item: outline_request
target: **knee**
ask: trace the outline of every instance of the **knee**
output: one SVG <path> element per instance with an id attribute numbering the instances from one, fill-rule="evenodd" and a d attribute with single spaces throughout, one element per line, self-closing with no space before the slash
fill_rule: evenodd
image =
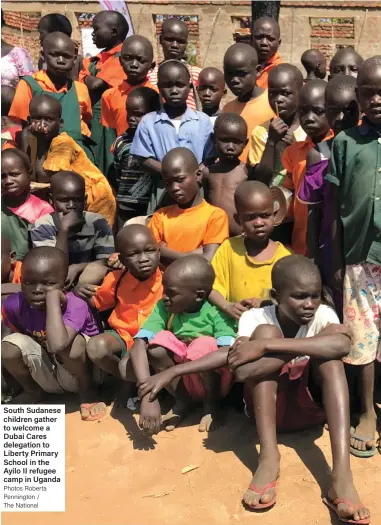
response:
<path id="1" fill-rule="evenodd" d="M 158 346 L 148 346 L 147 352 L 149 356 L 157 360 L 161 360 L 167 357 L 168 355 L 166 349 L 162 347 Z"/>
<path id="2" fill-rule="evenodd" d="M 272 339 L 276 339 L 283 338 L 283 334 L 279 328 L 273 325 L 266 324 L 262 324 L 257 327 L 254 331 L 250 338 L 250 340 Z"/>
<path id="3" fill-rule="evenodd" d="M 21 349 L 17 346 L 11 343 L 7 342 L 2 342 L 1 347 L 1 357 L 3 361 L 18 359 L 22 356 Z"/>
<path id="4" fill-rule="evenodd" d="M 330 360 L 319 363 L 321 364 L 318 367 L 319 375 L 322 380 L 332 380 L 333 378 L 337 378 L 341 377 L 345 378 L 345 371 L 343 362 L 340 360 Z"/>
<path id="5" fill-rule="evenodd" d="M 87 344 L 86 351 L 88 356 L 91 361 L 95 362 L 107 357 L 108 353 L 108 346 L 106 341 L 102 334 L 92 337 Z"/>

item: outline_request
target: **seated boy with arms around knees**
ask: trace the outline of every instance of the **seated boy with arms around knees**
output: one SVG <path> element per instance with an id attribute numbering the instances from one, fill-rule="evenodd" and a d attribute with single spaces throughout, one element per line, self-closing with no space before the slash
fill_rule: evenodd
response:
<path id="1" fill-rule="evenodd" d="M 108 258 L 114 251 L 114 240 L 111 229 L 106 220 L 101 215 L 84 211 L 86 204 L 85 182 L 83 178 L 76 173 L 68 171 L 60 171 L 51 176 L 51 195 L 54 211 L 35 222 L 30 231 L 31 240 L 34 247 L 45 246 L 55 246 L 64 252 L 68 258 L 69 265 L 66 286 L 73 286 L 79 278 L 80 283 L 99 284 L 107 273 L 106 263 Z"/>
<path id="2" fill-rule="evenodd" d="M 41 95 L 33 98 L 30 104 L 29 131 L 37 138 L 37 158 L 36 175 L 37 181 L 49 181 L 49 177 L 54 173 L 60 171 L 73 171 L 81 175 L 84 179 L 87 198 L 86 207 L 87 211 L 102 214 L 112 228 L 115 217 L 116 206 L 115 199 L 110 184 L 102 173 L 90 160 L 83 149 L 65 131 L 61 131 L 63 123 L 61 116 L 62 112 L 61 103 L 48 95 Z"/>
<path id="3" fill-rule="evenodd" d="M 74 292 L 88 302 L 89 306 L 99 311 L 113 309 L 108 321 L 111 328 L 93 338 L 88 342 L 87 351 L 89 357 L 99 368 L 116 377 L 120 378 L 118 367 L 121 356 L 125 356 L 132 345 L 133 339 L 162 296 L 162 275 L 158 267 L 159 263 L 159 249 L 151 231 L 147 227 L 140 225 L 129 225 L 120 230 L 116 238 L 116 245 L 119 252 L 119 259 L 124 266 L 124 270 L 116 270 L 108 274 L 100 287 L 87 284 L 77 286 Z"/>
<path id="4" fill-rule="evenodd" d="M 32 194 L 30 186 L 31 168 L 29 159 L 25 153 L 15 148 L 3 151 L 1 157 L 1 182 L 2 206 L 6 207 L 18 216 L 30 223 L 34 222 L 45 215 L 53 212 L 52 205 Z"/>
<path id="5" fill-rule="evenodd" d="M 114 144 L 114 161 L 117 189 L 116 197 L 117 203 L 117 207 L 118 229 L 122 228 L 126 221 L 137 216 L 143 216 L 150 214 L 154 211 L 150 206 L 153 188 L 153 173 L 141 167 L 141 163 L 137 157 L 130 154 L 131 145 L 135 135 L 138 126 L 142 118 L 148 113 L 159 110 L 160 106 L 160 99 L 158 93 L 146 87 L 138 87 L 129 94 L 126 103 L 126 107 L 128 127 L 127 131 L 117 138 Z"/>
<path id="6" fill-rule="evenodd" d="M 160 209 L 154 213 L 149 225 L 160 247 L 162 263 L 166 265 L 190 253 L 201 253 L 207 260 L 211 260 L 218 247 L 228 236 L 228 218 L 225 211 L 211 205 L 204 200 L 200 193 L 201 171 L 195 157 L 191 151 L 185 148 L 175 148 L 164 157 L 162 165 L 163 178 L 165 186 L 170 196 L 177 204 Z"/>
<path id="7" fill-rule="evenodd" d="M 275 216 L 273 199 L 269 188 L 261 182 L 253 181 L 247 181 L 240 184 L 236 190 L 234 197 L 236 211 L 235 219 L 242 227 L 244 234 L 225 240 L 216 252 L 212 260 L 212 265 L 215 271 L 216 276 L 211 295 L 209 300 L 230 316 L 238 319 L 247 308 L 254 304 L 258 306 L 264 300 L 269 299 L 269 294 L 271 287 L 271 271 L 275 262 L 281 258 L 289 255 L 290 251 L 281 244 L 270 239 L 275 223 Z"/>
<path id="8" fill-rule="evenodd" d="M 14 399 L 15 403 L 26 404 L 39 402 L 44 392 L 52 393 L 75 392 L 79 394 L 82 419 L 87 420 L 97 419 L 100 413 L 105 411 L 105 403 L 96 403 L 96 396 L 92 388 L 92 380 L 86 360 L 86 340 L 100 332 L 86 303 L 72 293 L 64 294 L 63 289 L 68 269 L 67 258 L 63 252 L 53 247 L 41 247 L 30 250 L 23 262 L 21 278 L 21 292 L 8 297 L 3 306 L 3 338 L 1 346 L 2 365 L 19 383 L 23 389 L 22 394 Z"/>
<path id="9" fill-rule="evenodd" d="M 208 262 L 200 255 L 191 255 L 174 262 L 165 270 L 163 278 L 163 300 L 159 302 L 136 336 L 130 355 L 138 383 L 150 376 L 149 364 L 158 372 L 174 366 L 175 362 L 193 361 L 204 355 L 217 351 L 218 347 L 233 344 L 235 333 L 234 322 L 207 301 L 214 281 L 214 271 Z M 202 399 L 204 403 L 204 414 L 199 426 L 199 431 L 211 431 L 221 424 L 218 402 L 220 395 L 226 395 L 230 386 L 231 376 L 226 369 L 201 375 L 186 378 L 183 385 L 176 380 L 170 385 L 170 392 L 176 399 L 174 407 L 163 418 L 163 423 L 167 431 L 174 429 L 189 409 L 192 399 Z M 143 397 L 141 401 L 140 419 L 142 428 L 147 432 L 157 433 L 160 426 L 160 406 L 157 401 L 153 406 L 147 397 Z M 155 412 L 155 427 L 146 426 L 145 421 L 151 407 Z"/>
<path id="10" fill-rule="evenodd" d="M 139 392 L 143 399 L 154 400 L 159 390 L 167 385 L 169 380 L 185 374 L 214 370 L 224 365 L 227 357 L 229 368 L 234 371 L 236 381 L 245 381 L 251 392 L 260 446 L 259 464 L 249 488 L 243 497 L 244 504 L 252 510 L 262 510 L 274 506 L 276 502 L 276 485 L 279 480 L 280 457 L 277 442 L 276 414 L 281 408 L 276 395 L 280 396 L 279 387 L 292 389 L 292 384 L 300 377 L 300 384 L 307 385 L 309 367 L 320 376 L 323 403 L 329 426 L 333 460 L 332 485 L 323 501 L 343 520 L 366 525 L 370 523 L 369 512 L 361 503 L 353 482 L 349 458 L 349 396 L 342 358 L 349 352 L 350 338 L 333 310 L 321 303 L 321 281 L 318 269 L 312 262 L 302 256 L 292 256 L 282 259 L 275 264 L 272 273 L 272 297 L 274 305 L 245 312 L 239 322 L 238 339 L 230 350 L 222 349 L 190 363 L 181 364 L 142 382 Z M 306 416 L 311 417 L 311 412 L 304 403 L 296 405 L 297 423 Z M 294 407 L 298 399 L 292 399 Z M 150 427 L 150 419 L 144 423 Z M 311 406 L 311 394 L 308 399 Z"/>
<path id="11" fill-rule="evenodd" d="M 301 62 L 303 66 L 306 71 L 307 75 L 304 81 L 305 82 L 312 80 L 320 79 L 324 80 L 326 76 L 327 69 L 326 58 L 319 50 L 315 49 L 308 49 L 302 54 L 301 58 Z"/>
<path id="12" fill-rule="evenodd" d="M 206 200 L 213 205 L 225 210 L 229 218 L 229 235 L 232 236 L 242 234 L 242 227 L 236 222 L 235 217 L 236 212 L 234 202 L 234 194 L 236 189 L 239 184 L 247 179 L 247 166 L 239 160 L 241 154 L 248 141 L 247 136 L 247 126 L 245 120 L 235 113 L 224 113 L 217 117 L 215 124 L 214 133 L 216 150 L 218 157 L 217 162 L 209 166 L 203 178 L 203 183 Z"/>
<path id="13" fill-rule="evenodd" d="M 224 74 L 218 69 L 211 67 L 207 67 L 200 72 L 197 90 L 202 107 L 202 111 L 208 115 L 213 125 L 214 125 L 217 118 L 221 112 L 220 107 L 221 100 L 225 96 L 227 91 L 225 85 Z"/>

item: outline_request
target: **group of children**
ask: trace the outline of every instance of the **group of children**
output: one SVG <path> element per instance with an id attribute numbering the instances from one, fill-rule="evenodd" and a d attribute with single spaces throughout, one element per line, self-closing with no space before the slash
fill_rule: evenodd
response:
<path id="1" fill-rule="evenodd" d="M 199 432 L 214 430 L 223 423 L 219 400 L 228 394 L 234 382 L 244 383 L 245 412 L 255 418 L 260 445 L 259 466 L 242 501 L 254 511 L 275 505 L 280 461 L 276 431 L 300 429 L 328 421 L 333 457 L 332 485 L 324 501 L 344 522 L 370 524 L 370 513 L 362 504 L 353 484 L 349 456 L 370 457 L 376 452 L 375 365 L 380 353 L 381 279 L 381 56 L 364 60 L 351 48 L 340 50 L 331 60 L 326 83 L 326 58 L 316 50 L 306 51 L 300 59 L 308 74 L 304 80 L 299 68 L 283 62 L 279 53 L 280 31 L 276 21 L 265 16 L 255 22 L 252 46 L 238 42 L 227 49 L 222 69 L 190 67 L 185 60 L 189 28 L 176 17 L 164 21 L 160 39 L 165 61 L 155 66 L 152 44 L 138 34 L 127 38 L 128 26 L 122 14 L 104 10 L 93 18 L 94 43 L 104 51 L 84 62 L 76 80 L 77 50 L 64 26 L 61 15 L 48 15 L 40 20 L 43 68 L 2 93 L 2 134 L 18 125 L 18 131 L 2 141 L 1 177 L 2 203 L 2 371 L 15 403 L 39 402 L 44 393 L 77 392 L 83 421 L 94 421 L 107 414 L 97 386 L 109 375 L 114 377 L 124 402 L 138 390 L 141 428 L 147 434 L 173 430 L 194 406 L 195 400 L 204 403 Z M 351 428 L 348 381 L 356 381 L 358 418 Z M 160 413 L 163 388 L 175 399 L 167 414 Z M 226 91 L 225 83 L 236 98 L 220 107 Z"/>

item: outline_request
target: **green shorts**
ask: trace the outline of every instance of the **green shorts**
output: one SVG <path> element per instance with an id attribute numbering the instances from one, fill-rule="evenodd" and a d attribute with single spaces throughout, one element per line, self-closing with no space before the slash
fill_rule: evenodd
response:
<path id="1" fill-rule="evenodd" d="M 103 332 L 112 336 L 117 340 L 121 347 L 121 357 L 123 357 L 127 352 L 127 346 L 125 342 L 122 338 L 117 331 L 113 330 L 106 330 Z"/>

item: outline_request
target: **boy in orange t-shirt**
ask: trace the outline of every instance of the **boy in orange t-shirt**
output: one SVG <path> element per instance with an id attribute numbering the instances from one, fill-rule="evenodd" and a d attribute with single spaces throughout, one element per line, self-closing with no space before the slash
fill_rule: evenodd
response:
<path id="1" fill-rule="evenodd" d="M 273 17 L 264 16 L 255 20 L 253 31 L 252 43 L 254 48 L 257 52 L 259 61 L 259 70 L 256 82 L 258 86 L 264 89 L 268 89 L 268 77 L 270 70 L 283 62 L 278 50 L 281 43 L 280 32 L 280 28 L 278 23 Z"/>
<path id="2" fill-rule="evenodd" d="M 224 57 L 224 73 L 227 84 L 229 88 L 237 98 L 224 106 L 223 112 L 232 112 L 241 115 L 247 123 L 248 131 L 247 139 L 250 139 L 253 129 L 257 126 L 269 120 L 275 116 L 269 104 L 267 91 L 261 88 L 256 84 L 258 60 L 257 51 L 247 44 L 242 43 L 238 43 L 229 47 Z M 238 159 L 246 164 L 249 150 L 249 142 Z"/>
<path id="3" fill-rule="evenodd" d="M 150 230 L 145 225 L 126 225 L 118 234 L 116 238 L 116 244 L 120 252 L 119 257 L 125 269 L 112 271 L 106 276 L 101 287 L 88 284 L 78 285 L 75 290 L 76 295 L 87 301 L 90 307 L 102 312 L 108 310 L 113 309 L 108 321 L 111 329 L 91 338 L 87 345 L 87 353 L 90 359 L 100 368 L 116 377 L 120 378 L 118 367 L 120 361 L 119 357 L 125 355 L 133 343 L 133 339 L 162 296 L 162 275 L 159 269 L 159 248 Z"/>
<path id="4" fill-rule="evenodd" d="M 187 254 L 195 253 L 200 254 L 210 261 L 220 245 L 229 235 L 229 226 L 227 214 L 224 210 L 211 205 L 204 200 L 200 193 L 201 171 L 193 153 L 188 148 L 174 148 L 164 156 L 162 163 L 162 175 L 166 189 L 171 197 L 177 204 L 162 208 L 155 212 L 150 222 L 149 227 L 160 247 L 161 261 L 165 266 Z"/>
<path id="5" fill-rule="evenodd" d="M 308 205 L 300 202 L 297 198 L 306 171 L 307 153 L 317 144 L 330 140 L 334 135 L 330 128 L 326 115 L 325 108 L 325 93 L 327 82 L 317 79 L 309 82 L 302 87 L 299 94 L 299 117 L 301 126 L 307 135 L 307 140 L 300 142 L 295 142 L 285 150 L 282 156 L 282 163 L 287 172 L 283 185 L 287 189 L 293 192 L 292 212 L 291 216 L 294 222 L 293 228 L 291 245 L 294 252 L 303 255 L 307 255 L 307 243 Z"/>

